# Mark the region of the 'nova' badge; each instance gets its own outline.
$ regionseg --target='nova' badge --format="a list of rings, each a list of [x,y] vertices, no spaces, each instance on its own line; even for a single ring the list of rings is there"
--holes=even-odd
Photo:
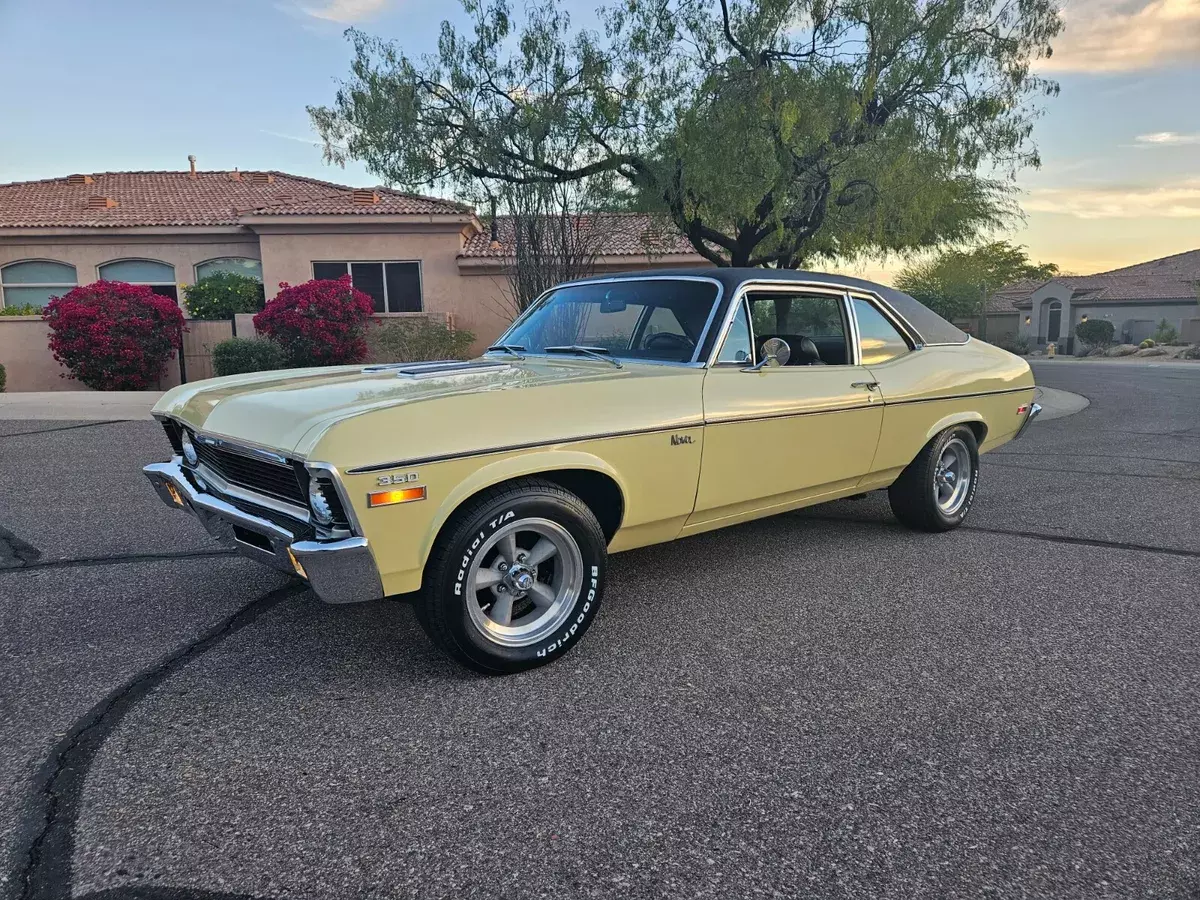
[[[686,444],[691,444],[695,442],[691,435],[678,435],[672,434],[670,438],[670,442],[672,446],[676,446]]]

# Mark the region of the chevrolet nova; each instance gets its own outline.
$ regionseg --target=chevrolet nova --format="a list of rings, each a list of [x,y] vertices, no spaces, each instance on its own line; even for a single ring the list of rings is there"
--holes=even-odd
[[[906,295],[857,279],[775,270],[704,269],[619,275],[564,284],[541,296],[482,357],[470,361],[303,369],[219,378],[173,388],[154,407],[174,448],[172,460],[144,468],[164,503],[193,513],[211,533],[252,558],[302,578],[328,603],[358,602],[415,591],[418,618],[433,641],[461,663],[485,672],[506,674],[559,658],[581,639],[602,604],[607,555],[885,487],[895,516],[913,528],[936,532],[959,526],[975,499],[980,455],[1018,436],[1037,413],[1031,370],[1024,360],[963,333]]]

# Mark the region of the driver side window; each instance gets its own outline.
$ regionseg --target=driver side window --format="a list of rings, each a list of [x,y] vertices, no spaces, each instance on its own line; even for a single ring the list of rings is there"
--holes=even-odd
[[[764,342],[771,338],[779,338],[787,342],[792,352],[787,366],[849,365],[851,360],[847,340],[848,331],[843,300],[840,295],[777,291],[749,293],[748,298],[756,360]]]

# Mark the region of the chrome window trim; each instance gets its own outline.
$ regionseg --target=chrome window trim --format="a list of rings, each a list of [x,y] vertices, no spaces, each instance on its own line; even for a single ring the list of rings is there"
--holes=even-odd
[[[196,439],[210,446],[250,458],[290,468],[291,464],[287,458],[274,451],[263,448],[233,442],[226,439],[213,436],[188,427],[185,423],[181,423],[182,427],[193,432]]]
[[[860,366],[857,336],[857,327],[849,297],[849,289],[835,284],[792,281],[771,280],[748,280],[741,283],[734,294],[716,342],[707,362],[707,366],[722,365],[716,361],[720,348],[728,337],[733,319],[733,314],[740,302],[745,302],[747,292],[754,291],[793,293],[799,292],[832,295],[840,298],[847,329],[849,361],[847,365]],[[753,324],[750,316],[753,350]]]
[[[692,358],[688,361],[650,360],[619,356],[613,357],[631,363],[644,363],[685,367],[703,367],[707,364],[698,358],[724,297],[724,284],[719,280],[710,276],[688,275],[627,275],[602,278],[577,279],[558,284],[540,294],[492,345],[507,344],[507,336],[530,316],[550,294],[564,288],[592,284],[604,284],[649,281],[681,281],[702,282],[715,285],[717,289],[708,318],[698,338]],[[535,358],[557,358],[562,355],[522,351],[523,356]]]
[[[311,476],[313,472],[327,475],[334,485],[346,513],[352,536],[363,537],[363,532],[357,514],[343,482],[339,468],[331,463],[321,462],[310,462],[305,464],[305,468]],[[330,529],[336,533],[337,529]]]

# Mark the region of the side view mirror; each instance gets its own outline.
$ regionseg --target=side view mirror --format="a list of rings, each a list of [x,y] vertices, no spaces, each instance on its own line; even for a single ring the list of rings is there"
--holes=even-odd
[[[784,339],[777,338],[770,338],[764,342],[760,350],[760,358],[759,363],[741,370],[745,372],[757,372],[765,366],[774,367],[785,366],[790,359],[791,353],[790,346]]]

